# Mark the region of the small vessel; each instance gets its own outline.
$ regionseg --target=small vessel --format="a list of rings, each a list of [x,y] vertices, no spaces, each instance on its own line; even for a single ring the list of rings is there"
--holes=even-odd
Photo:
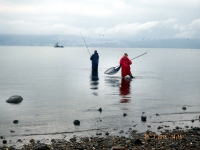
[[[56,48],[64,48],[64,46],[59,46],[57,42],[54,46]]]

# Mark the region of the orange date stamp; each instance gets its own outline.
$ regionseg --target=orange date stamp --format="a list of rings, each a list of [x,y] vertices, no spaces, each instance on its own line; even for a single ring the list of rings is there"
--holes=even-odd
[[[179,139],[180,141],[183,137],[183,135],[177,134],[170,135],[162,134],[157,135],[155,134],[145,134],[144,137],[144,139],[148,140],[149,139],[159,139],[157,140],[169,139],[169,138],[177,140]]]

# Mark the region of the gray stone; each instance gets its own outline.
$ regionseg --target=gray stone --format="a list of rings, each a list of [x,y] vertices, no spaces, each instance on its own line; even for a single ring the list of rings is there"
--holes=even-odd
[[[23,99],[21,96],[15,95],[11,97],[7,100],[5,101],[8,103],[12,103],[16,104],[20,103]]]

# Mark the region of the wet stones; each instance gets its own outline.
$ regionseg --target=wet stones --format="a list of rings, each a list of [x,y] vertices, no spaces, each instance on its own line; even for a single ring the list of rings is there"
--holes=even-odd
[[[56,140],[54,139],[51,140],[52,143],[56,143]]]
[[[187,110],[186,109],[185,105],[184,107],[182,107],[183,110]]]
[[[176,128],[177,130],[182,129],[181,127],[176,126]]]
[[[127,117],[127,113],[123,113],[124,118],[126,115]]]
[[[102,108],[100,108],[97,110],[101,113],[102,112]]]
[[[121,134],[125,132],[122,130],[118,132]]]
[[[115,146],[110,149],[112,150],[126,150],[128,149],[124,146],[123,146],[117,145],[119,146]]]
[[[192,130],[196,132],[199,132],[200,130],[200,128],[198,127],[194,127]]]
[[[146,122],[146,119],[147,117],[143,115],[141,117],[141,121],[144,122]]]
[[[21,102],[23,99],[21,96],[15,95],[13,96],[12,96],[7,100],[6,101],[7,103],[11,103],[16,104],[21,103]]]
[[[3,144],[7,144],[7,140],[3,140],[3,142],[2,140]]]
[[[33,139],[32,138],[29,142],[33,144],[34,142],[35,144],[35,140]]]
[[[81,125],[80,124],[80,121],[78,120],[74,120],[73,124],[77,126]]]
[[[109,133],[108,130],[107,132],[106,130],[105,135],[107,135],[108,137]]]
[[[156,115],[156,116],[160,116],[157,112]]]
[[[200,150],[200,140],[198,131],[200,131],[200,127],[194,127],[193,129],[187,130],[186,131],[182,130],[167,131],[163,131],[162,134],[157,134],[154,132],[148,130],[144,133],[131,133],[131,135],[134,135],[134,139],[133,136],[132,136],[128,138],[124,136],[105,136],[107,137],[96,136],[82,137],[80,138],[75,136],[72,138],[68,140],[60,139],[52,139],[50,144],[45,144],[41,142],[34,142],[35,140],[34,139],[30,140],[29,144],[23,146],[20,150],[69,150],[76,150],[84,150],[88,149],[93,150],[101,149],[101,150],[105,149],[120,150],[127,150],[150,149],[154,150],[159,149],[192,149],[196,150],[196,149]],[[14,150],[14,148],[10,147],[8,147],[4,144],[0,145],[0,150],[8,149],[10,150]]]
[[[22,139],[18,139],[17,142],[21,142],[20,143],[24,141],[20,140]]]
[[[96,135],[102,135],[102,132],[98,131],[97,130]]]
[[[13,122],[14,124],[18,124],[19,121],[18,120],[14,120]]]
[[[50,148],[48,147],[49,146],[43,143],[39,144],[34,148],[37,150],[50,150]]]
[[[141,120],[142,122],[146,122],[146,118],[148,118],[144,115],[145,113],[146,112],[142,112]]]
[[[136,145],[142,144],[142,141],[140,139],[136,139],[135,142]]]

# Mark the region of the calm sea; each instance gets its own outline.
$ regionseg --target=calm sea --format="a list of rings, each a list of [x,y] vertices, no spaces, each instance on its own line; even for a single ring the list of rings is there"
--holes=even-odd
[[[109,131],[110,135],[118,134],[121,130],[125,131],[131,128],[142,132],[148,130],[157,130],[157,126],[168,125],[170,129],[178,126],[184,128],[187,126],[199,126],[200,106],[200,49],[150,49],[146,48],[142,49],[132,48],[89,48],[90,52],[84,47],[75,48],[70,47],[62,48],[25,46],[21,47],[9,46],[4,47],[0,46],[0,136],[4,136],[11,143],[15,143],[17,139],[40,138],[45,135],[50,139],[52,135],[63,138],[75,135],[87,135],[92,133],[82,131],[101,128],[101,131]],[[119,65],[119,61],[125,51],[131,59],[146,52],[148,53],[132,61],[131,70],[136,79],[131,79],[121,80],[120,71],[114,75],[107,75],[103,72],[109,68]],[[91,71],[90,55],[96,49],[100,55],[99,65],[99,69],[97,73]],[[14,95],[19,95],[23,97],[23,101],[19,104],[8,104],[5,100]],[[80,126],[74,126],[73,121],[77,119],[81,121]],[[141,122],[141,115],[147,116],[147,122]],[[19,124],[13,124],[13,120],[19,120]],[[185,110],[181,109],[184,105],[187,109]],[[102,107],[102,112],[97,111]],[[122,116],[125,112],[127,116]],[[11,130],[16,131],[11,134]],[[94,136],[97,131],[94,130]],[[194,119],[193,123],[190,121]]]

